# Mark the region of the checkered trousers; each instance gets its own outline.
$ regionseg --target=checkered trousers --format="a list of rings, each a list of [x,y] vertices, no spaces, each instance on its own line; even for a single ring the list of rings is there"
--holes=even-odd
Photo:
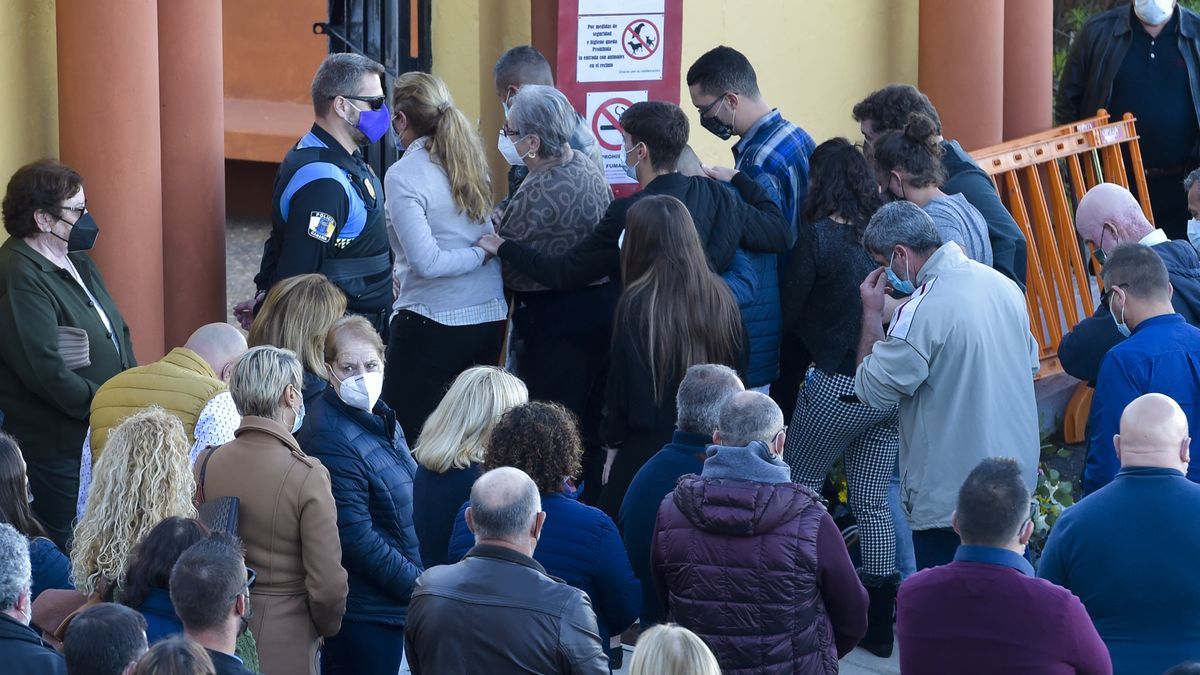
[[[876,409],[859,402],[847,402],[840,399],[854,395],[853,377],[810,368],[798,398],[786,441],[784,458],[791,468],[792,480],[819,493],[826,477],[836,458],[842,456],[846,470],[849,506],[858,524],[862,555],[862,573],[866,576],[888,577],[895,573],[895,533],[887,498],[888,485],[896,464],[899,440],[897,408]]]

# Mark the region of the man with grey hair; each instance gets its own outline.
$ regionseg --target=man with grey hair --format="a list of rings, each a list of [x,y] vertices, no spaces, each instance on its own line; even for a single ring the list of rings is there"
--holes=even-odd
[[[838,529],[817,495],[807,488],[790,482],[790,468],[782,459],[786,431],[781,410],[770,397],[752,390],[733,394],[723,405],[701,474],[684,476],[659,508],[652,548],[652,573],[661,600],[673,621],[695,632],[711,647],[724,672],[760,672],[837,673],[837,661],[855,647],[867,629],[867,597]]]
[[[314,77],[311,89],[315,123],[284,158],[277,173],[272,204],[272,232],[264,245],[259,274],[255,275],[256,296],[235,306],[235,315],[246,329],[270,288],[280,280],[305,273],[322,273],[348,295],[348,311],[367,317],[386,340],[387,321],[393,305],[392,269],[393,258],[385,220],[383,187],[363,155],[363,148],[385,137],[392,121],[383,86],[384,66],[359,54],[343,53],[327,55]]]
[[[1181,240],[1170,240],[1164,231],[1155,227],[1146,217],[1139,202],[1129,190],[1116,184],[1102,183],[1090,189],[1080,201],[1076,213],[1075,226],[1080,238],[1094,246],[1096,260],[1101,266],[1116,246],[1122,243],[1137,243],[1149,248],[1162,259],[1174,290],[1171,300],[1175,308],[1191,325],[1200,325],[1200,258],[1193,246]],[[1125,339],[1118,330],[1109,307],[1109,296],[1104,294],[1093,315],[1082,320],[1062,338],[1058,351],[1059,362],[1068,374],[1095,385],[1103,359],[1110,349]]]
[[[64,658],[40,639],[38,632],[29,626],[32,615],[32,576],[28,540],[9,524],[0,524],[0,662],[4,663],[3,672],[12,675],[38,675],[67,673]]]
[[[969,259],[954,242],[943,243],[931,218],[917,206],[903,201],[886,204],[872,217],[863,235],[864,247],[881,267],[870,274],[860,287],[863,311],[854,396],[871,407],[885,409],[899,404],[899,461],[901,501],[911,527],[918,570],[950,562],[960,542],[950,524],[960,484],[983,458],[1003,456],[1015,457],[1021,464],[1028,487],[1034,490],[1040,447],[1038,419],[1032,379],[1039,367],[1038,347],[1031,334],[1025,298],[1016,283],[991,268]],[[911,295],[895,309],[885,335],[884,300],[888,289]]]
[[[457,564],[431,567],[418,578],[410,601],[405,636],[405,650],[411,673],[524,672],[607,675],[609,671],[590,601],[585,593],[551,576],[532,557],[545,520],[536,484],[527,474],[513,467],[501,467],[485,473],[473,485],[465,519],[477,543]]]
[[[541,52],[529,45],[519,45],[504,52],[494,65],[493,76],[495,91],[507,120],[514,96],[526,85],[541,85],[554,88],[553,74],[549,63]],[[575,123],[568,135],[570,146],[588,157],[603,173],[604,169],[597,142],[591,132],[589,123],[579,113],[573,112]],[[508,175],[508,197],[498,205],[493,213],[493,221],[497,224],[507,204],[530,172],[523,163],[511,165]],[[498,144],[504,146],[503,129]]]
[[[635,574],[641,583],[643,600],[640,623],[642,630],[666,620],[665,608],[661,604],[651,576],[650,553],[656,514],[662,499],[673,491],[681,476],[700,473],[703,469],[707,447],[718,427],[721,409],[731,396],[745,389],[736,372],[726,366],[714,364],[701,364],[689,367],[676,394],[677,420],[672,440],[642,466],[635,475],[623,499],[619,514],[619,524],[626,549]]]

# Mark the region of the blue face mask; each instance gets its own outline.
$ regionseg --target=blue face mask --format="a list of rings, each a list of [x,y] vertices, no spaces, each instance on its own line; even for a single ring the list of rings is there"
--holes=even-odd
[[[1125,321],[1125,306],[1123,300],[1122,307],[1121,316],[1120,320],[1117,319],[1116,312],[1112,308],[1112,300],[1115,294],[1109,299],[1109,307],[1112,317],[1118,331],[1123,337],[1128,338],[1131,334],[1131,330]]]
[[[292,410],[295,414],[295,420],[291,432],[294,436],[301,429],[306,412],[305,405],[302,397],[301,399],[300,405],[298,410]]]
[[[910,295],[914,293],[916,289],[911,280],[901,280],[891,267],[894,260],[895,252],[894,250],[892,256],[889,260],[889,265],[885,269],[885,273],[892,288],[896,291],[903,294]],[[908,261],[906,257],[906,275],[909,275]]]

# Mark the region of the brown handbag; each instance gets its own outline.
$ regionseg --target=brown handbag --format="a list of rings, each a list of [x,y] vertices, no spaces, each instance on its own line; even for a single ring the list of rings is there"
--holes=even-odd
[[[74,590],[50,589],[43,591],[33,602],[32,624],[42,629],[42,637],[45,642],[61,652],[63,648],[63,643],[69,624],[79,613],[92,606],[108,601],[114,589],[112,584],[106,577],[100,577],[95,592],[88,596]]]

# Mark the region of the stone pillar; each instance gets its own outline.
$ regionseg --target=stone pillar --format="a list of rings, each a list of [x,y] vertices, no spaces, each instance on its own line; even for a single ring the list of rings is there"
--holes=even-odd
[[[920,0],[918,64],[919,88],[930,97],[938,111],[946,137],[959,140],[965,149],[970,150],[1002,142],[1004,127],[1004,0],[989,0],[966,2],[962,0]]]
[[[1053,3],[1045,0],[1004,0],[1004,18],[1003,139],[1009,140],[1046,130],[1052,126]]]
[[[224,125],[224,104],[222,66],[222,4],[211,0],[158,0],[158,44],[161,108],[163,261],[166,301],[164,309],[166,347],[183,345],[190,333],[203,324],[226,320]]]
[[[63,161],[82,173],[88,204],[102,231],[93,255],[131,331],[138,362],[158,360],[164,352],[163,215],[160,132],[160,116],[157,0],[56,0],[60,153]]]

